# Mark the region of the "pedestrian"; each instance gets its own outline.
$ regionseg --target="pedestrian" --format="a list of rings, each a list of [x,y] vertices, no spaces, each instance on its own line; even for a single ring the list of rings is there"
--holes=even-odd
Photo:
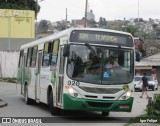
[[[146,73],[143,73],[143,75],[142,79],[139,84],[142,82],[142,95],[139,97],[142,98],[144,93],[144,91],[147,96],[147,100],[149,97],[147,93],[148,81],[148,80],[146,76]]]

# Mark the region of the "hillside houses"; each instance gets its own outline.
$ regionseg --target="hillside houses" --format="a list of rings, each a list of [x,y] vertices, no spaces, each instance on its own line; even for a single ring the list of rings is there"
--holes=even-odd
[[[151,76],[155,76],[158,80],[159,84],[160,82],[160,52],[158,53],[157,53],[153,55],[143,58],[142,58],[140,62],[135,62],[135,71],[136,73],[134,74],[140,73],[138,74],[143,74],[144,72],[148,74],[147,75]]]

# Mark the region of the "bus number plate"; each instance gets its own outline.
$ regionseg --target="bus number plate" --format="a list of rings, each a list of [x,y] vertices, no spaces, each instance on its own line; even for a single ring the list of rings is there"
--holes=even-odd
[[[80,84],[80,82],[76,81],[72,80],[74,81],[69,80],[68,83],[68,85],[79,86]]]

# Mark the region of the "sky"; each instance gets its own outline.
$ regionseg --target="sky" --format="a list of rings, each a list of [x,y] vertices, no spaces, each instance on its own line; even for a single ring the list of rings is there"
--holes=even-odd
[[[134,18],[138,18],[138,11],[139,13],[139,18],[144,18],[142,19],[148,20],[149,18],[156,19],[160,19],[160,0],[88,0],[88,11],[92,9],[95,16],[95,20],[98,21],[100,17],[106,18],[106,20],[119,20]],[[41,6],[41,10],[38,14],[37,21],[44,20],[49,20],[53,22],[58,21],[60,21],[66,19],[66,7],[67,9],[67,20],[70,21],[73,19],[82,19],[85,15],[85,6],[86,0],[39,0],[39,5]]]

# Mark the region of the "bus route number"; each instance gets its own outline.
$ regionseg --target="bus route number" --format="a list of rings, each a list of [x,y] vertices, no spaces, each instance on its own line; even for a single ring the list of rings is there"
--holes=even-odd
[[[68,83],[68,85],[79,86],[80,84],[80,82],[76,81],[72,80],[74,81],[69,80]]]
[[[88,34],[84,33],[80,33],[79,36],[80,39],[88,39]]]

